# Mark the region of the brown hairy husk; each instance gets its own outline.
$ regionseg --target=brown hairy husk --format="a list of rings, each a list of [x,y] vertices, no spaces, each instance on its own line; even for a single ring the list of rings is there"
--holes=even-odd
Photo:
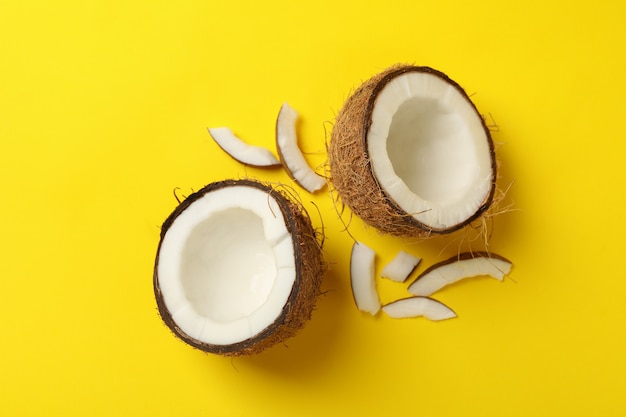
[[[267,192],[269,197],[276,200],[285,218],[287,228],[293,238],[296,269],[296,279],[290,295],[279,317],[269,326],[258,334],[244,341],[228,345],[220,345],[208,344],[195,339],[186,334],[178,327],[164,303],[159,284],[157,269],[159,258],[158,250],[155,262],[153,281],[155,295],[160,316],[177,337],[192,346],[205,352],[219,354],[226,356],[239,356],[256,354],[295,335],[310,318],[320,291],[321,282],[325,269],[321,246],[317,234],[305,209],[301,204],[290,199],[285,191],[280,191],[270,185],[254,180],[226,180],[210,184],[185,199],[164,222],[161,232],[161,241],[176,218],[192,203],[207,193],[224,187],[235,186],[247,186],[257,188]]]
[[[367,135],[372,122],[371,115],[378,93],[391,79],[410,71],[427,72],[442,78],[456,87],[471,102],[462,88],[443,73],[428,67],[418,67],[410,65],[395,65],[377,74],[362,84],[346,101],[337,116],[336,121],[331,133],[328,155],[331,183],[342,203],[346,205],[367,224],[375,228],[382,233],[406,237],[428,238],[433,234],[447,234],[460,229],[477,219],[486,212],[492,202],[495,190],[496,166],[494,149],[490,134],[482,118],[481,119],[488,138],[492,160],[493,182],[491,191],[479,209],[467,221],[446,229],[434,229],[416,220],[412,215],[417,213],[406,213],[390,198],[380,186],[372,171],[367,150]]]

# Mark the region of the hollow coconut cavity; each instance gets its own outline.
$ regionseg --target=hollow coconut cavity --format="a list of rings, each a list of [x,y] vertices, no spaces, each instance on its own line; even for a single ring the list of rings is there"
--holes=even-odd
[[[385,233],[402,236],[427,236],[432,233],[442,234],[455,231],[470,223],[486,211],[492,202],[495,190],[496,166],[494,147],[489,131],[473,103],[462,88],[444,74],[429,67],[411,66],[395,66],[375,76],[360,86],[347,100],[338,114],[329,145],[329,161],[332,183],[342,201],[367,223]]]
[[[228,180],[208,185],[183,201],[163,224],[154,270],[154,289],[160,316],[174,334],[187,343],[206,352],[233,356],[255,354],[294,335],[310,317],[318,294],[323,272],[322,253],[314,230],[304,208],[290,200],[286,195],[266,185],[251,180]]]

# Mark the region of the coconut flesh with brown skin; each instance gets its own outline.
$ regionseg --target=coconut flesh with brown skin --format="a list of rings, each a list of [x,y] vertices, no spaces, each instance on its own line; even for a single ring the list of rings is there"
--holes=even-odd
[[[347,100],[338,114],[329,145],[329,163],[332,183],[342,202],[367,223],[384,233],[402,236],[422,237],[453,232],[479,218],[491,205],[495,191],[496,167],[494,147],[489,131],[473,103],[462,88],[444,74],[432,68],[404,65],[390,68],[362,84]]]
[[[159,312],[166,325],[183,341],[206,352],[232,356],[255,354],[294,335],[310,317],[318,294],[323,272],[322,251],[315,232],[304,208],[290,199],[286,194],[259,182],[248,180],[226,180],[209,185],[185,199],[164,222],[154,268],[154,289]]]
[[[429,296],[444,287],[464,279],[482,276],[489,276],[499,281],[503,281],[504,277],[511,272],[512,265],[511,261],[497,254],[485,252],[465,252],[440,262],[430,267],[419,275],[412,284],[408,287],[408,291],[412,294],[420,296]]]
[[[270,168],[280,166],[281,162],[267,149],[262,147],[248,144],[235,135],[229,127],[219,127],[217,128],[208,128],[209,133],[218,145],[221,148],[230,156],[234,159],[240,162],[250,166],[262,168]]]
[[[298,145],[296,128],[296,124],[298,117],[298,112],[285,102],[281,107],[276,124],[276,143],[279,156],[285,170],[292,179],[303,188],[312,193],[322,189],[326,184],[326,180],[314,171],[307,163]]]

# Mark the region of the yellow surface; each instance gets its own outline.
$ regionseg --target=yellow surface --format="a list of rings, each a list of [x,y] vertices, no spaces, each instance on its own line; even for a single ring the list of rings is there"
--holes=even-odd
[[[387,1],[376,4],[358,1],[274,2],[34,1],[4,1],[0,7],[0,189],[2,193],[1,276],[0,415],[13,416],[209,416],[321,416],[384,415],[494,416],[625,415],[626,281],[621,263],[624,257],[624,156],[626,8],[619,2]],[[316,166],[325,161],[325,140],[343,100],[360,81],[395,62],[412,62],[441,69],[466,88],[482,113],[492,117],[501,165],[501,187],[513,184],[507,198],[517,209],[496,218],[490,249],[515,261],[514,273],[503,284],[485,277],[446,288],[435,296],[458,312],[458,319],[435,323],[420,319],[398,320],[358,313],[352,301],[347,277],[351,237],[344,233],[327,194],[300,193],[317,226],[322,224],[311,200],[320,208],[327,236],[325,250],[331,265],[313,319],[297,337],[254,358],[230,359],[204,354],[175,339],[158,318],[152,291],[152,267],[161,223],[177,204],[172,189],[184,195],[216,179],[247,177],[289,182],[284,172],[246,169],[221,152],[206,132],[206,127],[227,125],[249,142],[273,148],[275,116],[284,100],[301,112],[300,140],[310,162]],[[354,219],[349,232],[378,251],[378,272],[401,248],[424,258],[421,270],[468,245],[458,237],[420,243],[380,236]],[[380,281],[381,298],[388,302],[405,294],[406,285]]]

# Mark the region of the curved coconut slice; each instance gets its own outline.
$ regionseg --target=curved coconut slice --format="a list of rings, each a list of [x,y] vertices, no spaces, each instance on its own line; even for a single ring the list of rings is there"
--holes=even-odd
[[[393,318],[409,318],[422,316],[434,321],[438,321],[456,317],[456,313],[444,304],[436,300],[426,297],[420,297],[416,296],[402,299],[387,304],[382,307],[383,312]]]
[[[277,146],[279,156],[282,163],[289,176],[305,189],[312,193],[323,188],[326,184],[326,180],[311,169],[307,163],[297,143],[296,124],[298,113],[285,102],[281,108],[277,120],[276,128]]]
[[[209,133],[218,145],[234,159],[247,165],[258,167],[276,167],[282,164],[268,149],[258,146],[251,145],[246,143],[234,134],[230,128],[223,127],[217,128],[208,128]]]
[[[483,252],[475,252],[471,253],[464,253],[441,262],[432,266],[418,276],[414,282],[408,287],[408,291],[415,295],[424,296],[428,296],[448,285],[464,279],[479,276],[490,276],[500,281],[509,273],[512,267],[512,263],[505,258],[495,254]]]
[[[179,205],[163,224],[154,272],[154,287],[157,304],[162,319],[179,338],[193,346],[207,352],[228,355],[240,355],[256,353],[293,335],[309,318],[318,293],[323,271],[321,253],[313,228],[303,208],[290,201],[287,197],[268,186],[249,180],[228,180],[211,184],[191,195]]]
[[[375,315],[379,311],[381,303],[376,289],[375,276],[375,253],[371,248],[360,242],[355,242],[352,249],[351,256],[350,267],[351,285],[354,299],[358,309],[365,312]]]
[[[415,269],[422,259],[418,258],[404,251],[400,251],[393,260],[386,265],[381,272],[381,276],[396,282],[404,282]]]
[[[460,229],[482,215],[491,204],[495,190],[496,168],[494,148],[490,133],[479,113],[463,89],[444,74],[429,67],[399,66],[389,69],[367,81],[347,100],[340,112],[332,132],[329,150],[329,158],[332,182],[343,202],[367,223],[386,233],[404,236],[427,236],[432,233],[447,233]]]

